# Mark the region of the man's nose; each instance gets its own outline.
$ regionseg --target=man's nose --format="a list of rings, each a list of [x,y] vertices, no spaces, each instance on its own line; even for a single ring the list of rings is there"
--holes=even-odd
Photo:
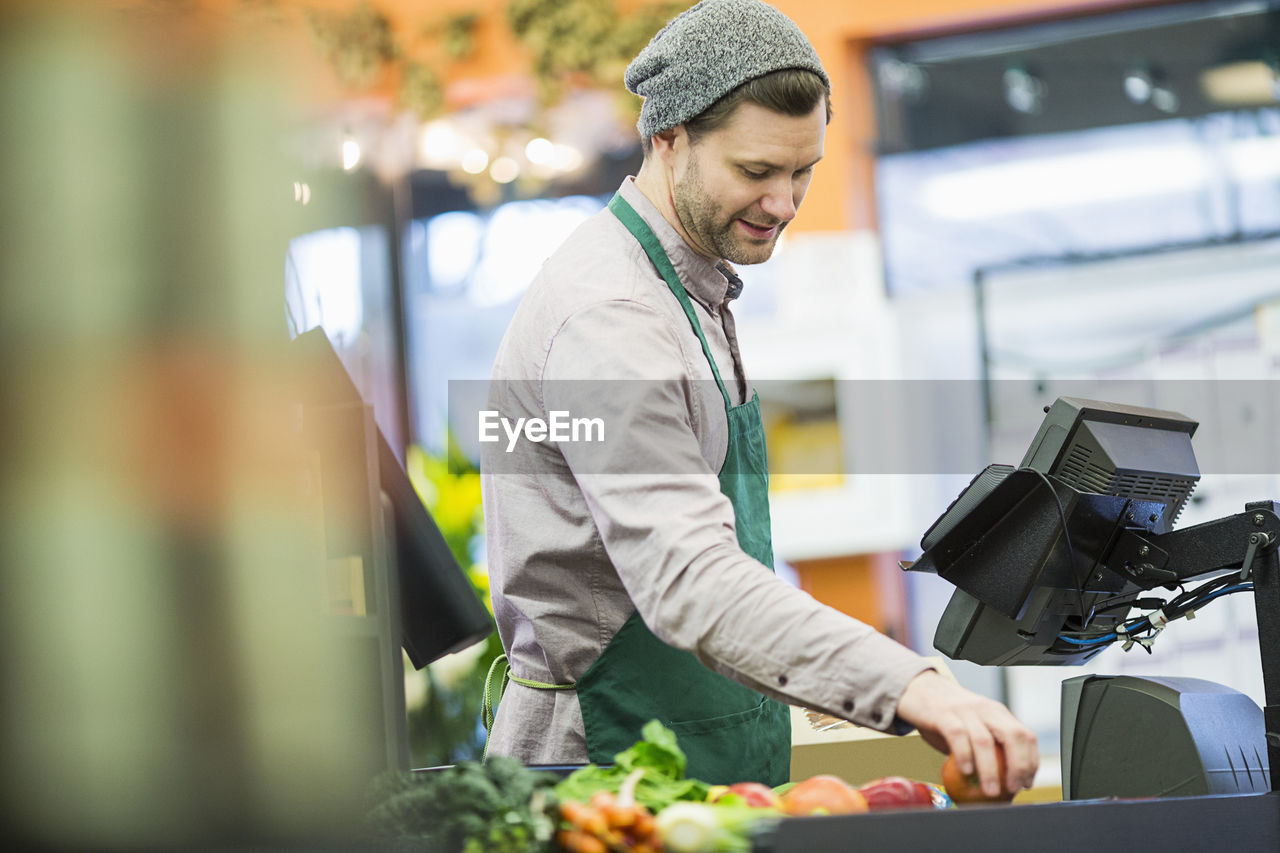
[[[796,216],[797,206],[790,182],[781,182],[771,187],[761,201],[761,207],[766,214],[782,222],[788,221]]]

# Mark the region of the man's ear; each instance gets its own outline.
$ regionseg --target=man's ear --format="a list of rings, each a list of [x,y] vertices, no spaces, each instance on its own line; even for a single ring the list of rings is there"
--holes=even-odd
[[[653,151],[669,166],[674,166],[674,157],[677,151],[688,144],[687,135],[683,126],[679,125],[673,128],[661,131],[652,137]]]

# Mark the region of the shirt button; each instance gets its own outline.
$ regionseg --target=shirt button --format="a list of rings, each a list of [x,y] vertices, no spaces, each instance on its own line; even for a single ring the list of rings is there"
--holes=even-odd
[[[788,677],[784,674],[783,675],[779,675],[777,681],[780,686],[786,686],[788,682]]]
[[[843,704],[843,710],[846,712],[852,712],[854,709],[854,703],[850,700],[846,700]]]

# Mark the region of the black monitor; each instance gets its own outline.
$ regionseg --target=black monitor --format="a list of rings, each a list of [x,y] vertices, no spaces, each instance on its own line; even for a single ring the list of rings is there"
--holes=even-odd
[[[934,646],[950,657],[987,665],[1063,665],[1084,663],[1105,646],[1073,644],[1064,634],[1085,627],[1107,631],[1124,620],[1142,588],[1133,582],[1134,566],[1142,567],[1141,534],[1169,533],[1200,477],[1190,440],[1199,424],[1177,413],[1063,396],[1045,410],[1045,419],[1019,466],[991,465],[978,474],[922,538],[923,556],[910,568],[936,573],[957,586],[935,631]],[[1135,554],[1125,552],[1131,541]]]
[[[390,505],[394,533],[393,550],[399,598],[398,614],[403,646],[413,666],[419,669],[439,658],[485,639],[494,629],[492,619],[458,563],[435,522],[425,508],[383,434],[377,430],[379,486]],[[311,381],[299,384],[303,403],[313,406],[363,403],[362,397],[322,329],[315,328],[297,336],[292,343],[300,368]]]
[[[1109,797],[1135,798],[1219,794],[1262,793],[1271,789],[1263,711],[1247,695],[1219,684],[1194,678],[1081,675],[1062,683],[1062,799],[1075,800]]]

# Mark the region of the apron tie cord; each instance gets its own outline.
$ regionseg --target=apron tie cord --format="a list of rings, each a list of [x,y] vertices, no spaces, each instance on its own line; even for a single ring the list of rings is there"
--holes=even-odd
[[[496,716],[497,707],[508,684],[513,681],[527,687],[543,690],[572,690],[577,688],[577,682],[555,684],[517,677],[511,673],[508,657],[504,654],[496,657],[491,664],[486,676],[482,700],[482,715],[486,736],[484,757],[487,757],[488,741]]]

